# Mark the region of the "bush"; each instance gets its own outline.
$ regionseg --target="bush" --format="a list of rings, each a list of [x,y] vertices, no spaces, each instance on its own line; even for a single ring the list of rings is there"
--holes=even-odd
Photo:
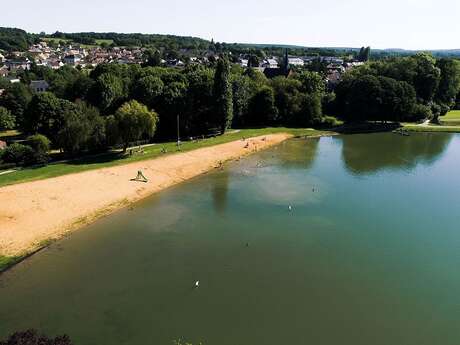
[[[49,155],[48,153],[50,149],[50,140],[46,136],[39,134],[28,136],[27,141],[28,145],[32,148],[34,152],[33,159],[33,163],[38,164],[46,164],[49,160]]]
[[[336,127],[340,125],[340,123],[335,117],[331,116],[324,116],[322,120],[322,121],[321,125],[325,127],[325,128],[329,128]]]
[[[0,107],[0,130],[5,130],[14,129],[16,123],[15,122],[15,118],[13,114],[7,109],[1,106]]]
[[[14,163],[18,165],[29,165],[33,163],[34,157],[34,150],[29,146],[24,145],[15,143],[6,148],[3,153],[2,158],[5,163]]]
[[[431,119],[433,118],[433,114],[430,107],[420,104],[416,104],[413,108],[411,117],[409,120],[415,121],[427,119]]]

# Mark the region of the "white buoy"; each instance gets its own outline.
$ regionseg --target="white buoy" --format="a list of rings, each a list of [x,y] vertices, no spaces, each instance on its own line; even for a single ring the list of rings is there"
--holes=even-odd
[[[290,204],[288,207],[289,211],[292,211],[292,206]]]
[[[196,281],[195,284],[195,288],[198,288],[199,286],[199,281]]]

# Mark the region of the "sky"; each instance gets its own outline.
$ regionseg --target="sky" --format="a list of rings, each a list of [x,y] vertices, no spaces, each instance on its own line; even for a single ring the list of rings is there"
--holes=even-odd
[[[460,0],[388,0],[384,1],[366,0],[299,0],[295,1],[269,0],[259,1],[251,0],[83,0],[66,2],[61,0],[22,0],[19,10],[9,15],[4,10],[0,15],[0,26],[17,27],[35,33],[43,31],[50,33],[57,31],[68,32],[134,32],[171,34],[193,36],[209,39],[213,38],[217,42],[237,43],[290,44],[313,47],[358,47],[420,49],[460,49]]]

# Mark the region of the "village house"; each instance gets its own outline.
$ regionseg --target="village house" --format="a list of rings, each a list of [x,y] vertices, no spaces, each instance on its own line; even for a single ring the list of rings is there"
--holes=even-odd
[[[65,65],[66,64],[68,64],[74,66],[80,63],[81,59],[81,56],[77,54],[72,54],[70,55],[66,55],[64,58]]]
[[[7,145],[8,144],[4,141],[0,140],[0,150],[6,149]]]
[[[42,93],[47,91],[49,87],[49,84],[44,80],[34,80],[36,81],[31,81],[30,86],[29,86],[32,91],[36,93]]]
[[[240,66],[245,68],[248,67],[248,63],[249,63],[248,59],[239,58],[238,61],[238,62]]]
[[[304,60],[298,57],[290,57],[288,60],[290,66],[296,66],[300,67],[304,66]]]
[[[278,68],[278,61],[274,58],[268,58],[263,61],[261,66],[265,68]]]
[[[7,66],[10,71],[15,70],[21,69],[26,70],[30,70],[31,64],[30,60],[28,59],[24,59],[26,60],[9,60],[5,61],[5,66]]]

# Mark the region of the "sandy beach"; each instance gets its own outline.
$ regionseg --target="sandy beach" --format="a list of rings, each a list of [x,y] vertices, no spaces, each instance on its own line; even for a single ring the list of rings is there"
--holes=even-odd
[[[291,136],[287,134],[273,134],[245,140],[241,140],[187,152],[168,155],[159,158],[113,167],[95,170],[0,188],[0,255],[9,256],[20,255],[39,248],[45,240],[58,239],[71,231],[88,224],[101,217],[161,190],[211,170],[219,166],[220,162],[228,161],[277,144]],[[140,169],[149,180],[147,183],[131,181]]]

